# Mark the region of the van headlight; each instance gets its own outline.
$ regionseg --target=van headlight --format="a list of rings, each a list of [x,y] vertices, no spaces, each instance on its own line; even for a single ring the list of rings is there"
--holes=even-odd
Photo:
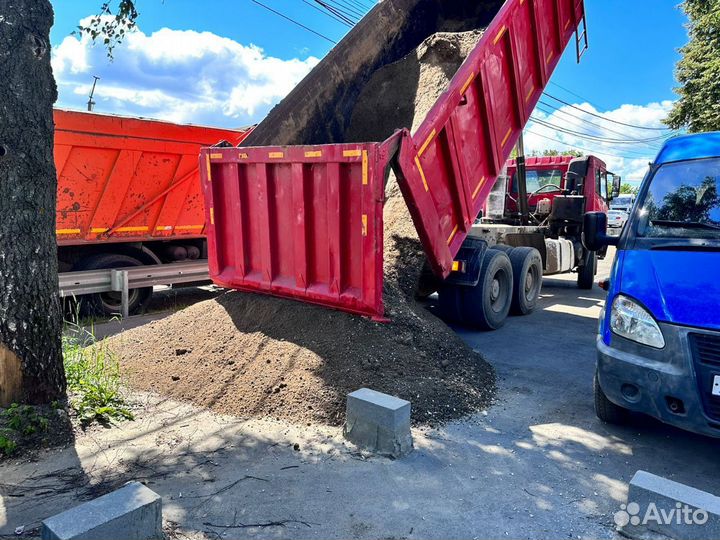
[[[619,295],[613,300],[610,317],[610,329],[616,334],[633,341],[659,349],[665,346],[664,338],[658,324],[650,313],[636,302],[625,296]]]

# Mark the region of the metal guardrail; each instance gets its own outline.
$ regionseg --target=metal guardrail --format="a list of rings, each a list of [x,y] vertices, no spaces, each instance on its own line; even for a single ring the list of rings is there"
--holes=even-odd
[[[107,292],[121,292],[122,302],[122,317],[128,317],[128,290],[137,288],[209,280],[208,267],[207,261],[192,261],[155,265],[128,267],[113,269],[104,269],[59,273],[60,297],[68,297]]]

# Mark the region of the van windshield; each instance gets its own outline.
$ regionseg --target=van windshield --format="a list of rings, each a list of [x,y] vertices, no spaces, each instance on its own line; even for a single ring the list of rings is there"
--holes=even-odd
[[[720,158],[705,159],[664,164],[660,167],[651,178],[649,188],[644,199],[638,207],[640,211],[638,232],[639,236],[662,238],[720,238],[720,194],[718,190],[718,180],[720,180]]]

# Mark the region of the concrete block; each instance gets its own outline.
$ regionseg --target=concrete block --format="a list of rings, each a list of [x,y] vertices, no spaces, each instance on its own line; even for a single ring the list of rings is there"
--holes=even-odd
[[[410,425],[411,402],[366,388],[362,388],[347,395],[346,414],[346,420],[344,428],[344,436],[350,441],[360,447],[380,454],[395,458],[401,457],[412,451],[413,447]]]
[[[667,537],[679,540],[720,540],[720,497],[644,471],[638,471],[630,482],[628,501],[615,516],[615,522],[622,533],[630,538],[647,539]]]
[[[80,505],[55,516],[48,518],[42,522],[41,539],[46,540],[150,540],[163,538],[162,523],[162,500],[160,496],[142,484],[132,481],[119,489],[103,496]]]

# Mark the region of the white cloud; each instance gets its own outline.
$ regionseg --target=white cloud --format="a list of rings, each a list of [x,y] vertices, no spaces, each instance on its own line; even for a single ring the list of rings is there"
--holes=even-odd
[[[540,122],[530,122],[525,132],[525,149],[527,154],[536,151],[540,152],[545,149],[566,150],[574,148],[588,154],[595,155],[605,161],[609,170],[622,176],[624,180],[638,185],[647,170],[648,162],[654,158],[665,139],[672,134],[668,131],[658,131],[625,126],[586,114],[568,105],[563,105],[548,98],[543,98],[542,102],[533,114]],[[573,106],[621,123],[646,127],[659,127],[674,103],[668,100],[657,103],[650,103],[646,105],[624,104],[614,110],[600,111],[587,103],[573,104]],[[592,135],[595,140],[569,132]]]
[[[68,36],[53,51],[52,63],[59,90],[58,107],[85,108],[94,75],[101,77],[95,95],[96,111],[150,117],[178,122],[237,127],[258,121],[303,78],[318,61],[315,57],[284,59],[267,56],[261,47],[246,45],[212,33],[164,28],[148,35],[139,30],[128,35],[123,43],[114,50],[114,61],[110,61],[103,46],[93,44],[87,36]]]

